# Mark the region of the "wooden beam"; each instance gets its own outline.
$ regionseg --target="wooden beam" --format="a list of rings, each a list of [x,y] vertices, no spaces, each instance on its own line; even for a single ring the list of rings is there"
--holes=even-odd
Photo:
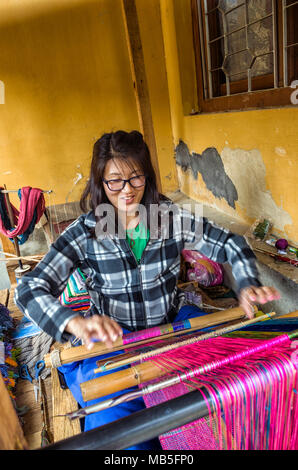
[[[8,215],[10,222],[12,228],[16,228],[14,226],[14,218],[12,208],[9,197],[9,194],[5,192],[4,196],[6,203],[7,207]],[[13,237],[14,243],[14,247],[17,257],[20,257],[20,251],[17,237]],[[22,270],[23,267],[21,259],[18,260],[19,266]],[[3,186],[5,190],[7,189],[5,183],[4,186]]]
[[[125,337],[117,338],[112,347],[108,348],[104,342],[96,342],[91,350],[87,349],[85,345],[68,348],[64,348],[60,350],[59,357],[61,364],[64,364],[85,359],[88,357],[94,357],[111,352],[135,347],[136,344],[141,345],[159,339],[164,339],[181,334],[181,330],[173,331],[172,324],[166,324],[159,327],[163,330],[160,336],[148,337],[143,340],[139,340],[135,342],[124,342]],[[228,322],[244,317],[245,313],[241,307],[236,307],[219,312],[212,313],[199,317],[189,319],[189,327],[182,331],[189,332],[199,329],[202,329],[206,327]],[[54,352],[44,355],[44,359],[46,367],[52,367],[52,360],[51,355]]]
[[[148,86],[145,68],[145,64],[142,44],[139,25],[135,0],[121,0],[127,44],[135,95],[136,102],[140,126],[141,131],[148,146],[151,156],[152,163],[156,174],[158,190],[161,191],[161,184],[155,136],[152,116],[150,99]]]

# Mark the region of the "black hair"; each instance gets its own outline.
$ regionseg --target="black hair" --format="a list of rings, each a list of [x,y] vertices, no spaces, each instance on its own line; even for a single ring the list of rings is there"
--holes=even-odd
[[[143,138],[142,134],[135,130],[129,133],[118,129],[118,131],[104,134],[95,142],[94,146],[89,179],[80,200],[80,206],[83,212],[91,210],[95,213],[97,207],[101,204],[109,202],[104,189],[103,176],[107,162],[112,159],[118,159],[123,160],[127,164],[132,161],[136,163],[140,167],[142,172],[146,177],[146,182],[143,197],[140,203],[147,209],[148,219],[148,228],[150,223],[149,217],[150,213],[149,209],[151,204],[157,204],[168,199],[158,192],[155,172],[152,164],[149,149]]]

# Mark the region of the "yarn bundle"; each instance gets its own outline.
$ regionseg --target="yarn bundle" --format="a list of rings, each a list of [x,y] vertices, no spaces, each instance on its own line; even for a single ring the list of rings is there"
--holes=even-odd
[[[190,281],[195,281],[204,287],[208,287],[217,285],[222,284],[223,280],[223,272],[221,266],[217,263],[206,257],[197,251],[189,250],[183,250],[182,253],[184,260],[189,266],[186,272],[187,280]]]
[[[17,359],[20,352],[20,348],[15,348],[12,342],[11,338],[12,332],[15,327],[14,320],[10,316],[9,311],[4,305],[0,304],[0,371],[9,394],[12,399],[15,399],[16,380],[19,376],[18,371],[18,364]]]
[[[17,192],[20,200],[20,210],[16,209],[11,203],[11,208],[13,216],[14,228],[12,225],[8,213],[8,209],[4,194],[2,193],[3,188],[0,188],[0,230],[4,235],[12,240],[16,237],[18,238],[18,244],[21,245],[25,243],[42,216],[45,210],[45,201],[43,191],[38,188],[24,187]]]

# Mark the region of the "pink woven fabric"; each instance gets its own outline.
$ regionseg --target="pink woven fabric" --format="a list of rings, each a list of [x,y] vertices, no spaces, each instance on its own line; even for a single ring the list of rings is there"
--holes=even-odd
[[[210,427],[204,418],[178,428],[172,430],[159,437],[163,449],[168,450],[191,450],[195,449],[206,450],[219,450],[219,446]],[[144,396],[146,407],[154,406],[182,395],[188,392],[188,387],[183,383],[179,384]]]
[[[163,354],[150,360],[167,372],[191,370],[196,370],[200,365],[217,364],[217,368],[210,368],[202,374],[195,377],[188,377],[191,384],[199,390],[203,386],[213,399],[215,412],[209,411],[208,417],[175,430],[159,438],[164,449],[185,449],[200,450],[204,449],[269,450],[298,450],[298,402],[297,395],[298,383],[296,365],[291,360],[293,351],[290,340],[284,336],[276,339],[274,347],[260,351],[266,342],[256,339],[250,340],[242,338],[215,338]],[[147,407],[175,397],[187,390],[183,383],[183,388],[176,385],[143,397]],[[237,362],[229,363],[229,358],[238,356]],[[253,355],[247,357],[247,350],[254,350]]]

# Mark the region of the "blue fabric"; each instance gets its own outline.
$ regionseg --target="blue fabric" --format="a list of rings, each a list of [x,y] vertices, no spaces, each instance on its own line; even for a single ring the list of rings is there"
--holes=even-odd
[[[107,372],[94,374],[94,369],[97,368],[96,362],[100,359],[109,358],[123,353],[125,351],[118,351],[116,352],[107,354],[64,365],[58,369],[64,374],[65,380],[74,397],[81,407],[85,407],[90,405],[95,404],[112,397],[116,397],[125,393],[136,390],[139,387],[134,387],[107,396],[90,401],[84,403],[80,388],[80,383],[115,372],[113,370]],[[84,431],[87,431],[119,419],[141,410],[145,408],[145,404],[143,398],[139,398],[129,402],[118,405],[112,408],[101,411],[90,415],[85,418]],[[181,308],[174,320],[176,322],[200,316],[206,315],[206,312],[202,311],[198,307],[189,305]],[[159,441],[157,438],[131,447],[126,450],[162,450]],[[123,335],[131,332],[123,328]],[[125,366],[116,370],[126,369],[129,366]]]

